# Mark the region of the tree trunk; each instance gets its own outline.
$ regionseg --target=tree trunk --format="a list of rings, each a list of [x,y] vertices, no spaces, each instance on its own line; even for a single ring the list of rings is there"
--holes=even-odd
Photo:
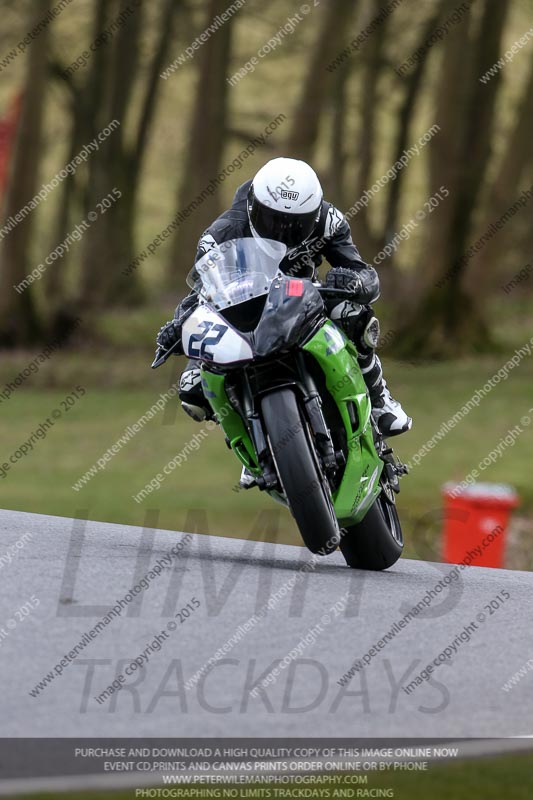
[[[328,71],[328,65],[342,49],[348,28],[357,4],[356,0],[335,0],[337,1],[325,4],[323,10],[313,12],[322,15],[319,19],[319,33],[311,52],[300,95],[294,114],[292,126],[288,139],[288,152],[292,157],[310,161],[313,156],[323,110],[327,100],[327,95],[333,80],[334,71]]]
[[[135,253],[134,237],[140,176],[155,112],[160,82],[159,74],[166,58],[172,38],[175,15],[181,7],[179,0],[165,0],[161,13],[159,28],[153,50],[153,56],[146,70],[147,75],[134,132],[130,137],[127,132],[136,92],[136,80],[140,64],[140,37],[145,21],[143,4],[136,6],[111,42],[99,50],[94,58],[87,87],[85,107],[82,113],[91,120],[91,131],[93,138],[112,120],[117,120],[122,124],[100,147],[97,154],[92,156],[89,171],[89,189],[85,203],[86,214],[95,210],[103,198],[118,190],[122,195],[91,227],[84,238],[81,291],[78,301],[85,307],[100,308],[112,305],[137,305],[145,298],[138,273],[124,274],[123,269],[133,260]],[[119,13],[126,14],[130,7],[129,0],[121,0],[118,6],[105,0],[97,0],[94,27],[101,31],[112,10],[114,19]]]
[[[361,197],[372,184],[372,177],[375,164],[376,145],[378,138],[376,127],[377,116],[380,106],[378,87],[385,60],[384,48],[389,17],[387,16],[370,38],[363,52],[364,60],[360,78],[361,92],[361,109],[356,154],[357,170],[355,184],[355,192],[351,202]],[[363,207],[352,219],[350,223],[353,229],[358,246],[363,256],[377,251],[377,238],[371,228],[367,206]],[[386,0],[373,0],[369,7],[369,18],[365,21],[368,25],[386,4]]]
[[[461,36],[461,24],[455,34],[449,34],[448,52],[444,59],[442,76],[449,88],[445,103],[456,101],[455,128],[448,119],[436,140],[440,140],[441,150],[448,149],[454,160],[442,160],[434,170],[434,175],[442,175],[443,184],[450,188],[450,194],[438,210],[448,212],[435,215],[434,225],[440,224],[440,235],[431,240],[431,249],[439,272],[430,271],[433,281],[424,294],[414,317],[398,337],[394,349],[404,357],[452,357],[462,353],[490,351],[493,346],[488,326],[484,318],[476,294],[465,289],[464,278],[468,261],[465,253],[468,249],[473,217],[483,184],[491,152],[495,103],[499,85],[499,76],[494,76],[488,86],[478,80],[499,58],[501,38],[510,0],[502,0],[497,6],[486,0],[476,40],[472,45],[472,68],[456,83],[450,56]]]
[[[448,244],[451,234],[454,198],[459,194],[462,174],[462,154],[460,136],[468,106],[468,83],[465,78],[472,70],[472,19],[469,11],[467,17],[449,33],[445,42],[439,77],[435,92],[437,100],[435,123],[439,126],[440,130],[428,146],[429,160],[429,192],[431,196],[443,186],[449,190],[450,196],[430,215],[427,240],[432,243],[423,254],[416,281],[418,288],[417,301],[434,285],[435,281],[449,266]]]
[[[507,145],[495,179],[491,186],[485,212],[474,239],[478,239],[488,227],[502,216],[510,206],[515,203],[520,192],[521,181],[525,171],[533,161],[533,151],[531,145],[533,138],[533,59],[532,57],[528,76],[518,109],[514,126],[506,138]],[[505,232],[501,232],[491,240],[490,247],[474,255],[465,278],[465,285],[469,291],[479,293],[482,289],[487,293],[501,278],[500,264],[504,256],[509,239]]]
[[[347,157],[346,144],[347,112],[347,101],[346,94],[348,80],[350,76],[350,69],[348,64],[339,67],[335,74],[331,94],[331,104],[330,108],[331,120],[331,138],[329,148],[329,163],[323,184],[325,195],[339,208],[344,210],[348,203],[346,187],[347,187],[346,172]]]
[[[198,240],[202,232],[220,212],[219,186],[212,183],[220,171],[227,125],[227,106],[228,86],[226,78],[230,56],[234,15],[211,37],[204,43],[198,56],[199,75],[186,155],[184,159],[178,196],[178,210],[184,210],[203,193],[203,196],[189,218],[182,224],[174,238],[168,270],[169,285],[175,287],[178,280],[187,274],[195,258]],[[207,14],[209,21],[227,10],[227,0],[209,0]]]
[[[46,275],[44,286],[49,324],[54,336],[64,340],[77,314],[67,288],[68,269],[71,262],[71,255],[68,251]],[[50,250],[56,247],[58,243],[63,242],[74,224],[73,209],[81,204],[76,204],[77,176],[70,174],[64,180],[60,189],[59,202],[50,240]],[[71,88],[72,95],[70,112],[71,120],[70,143],[64,163],[70,163],[80,151],[84,143],[85,121],[80,93]]]
[[[145,156],[151,128],[153,121],[161,83],[160,74],[166,60],[173,37],[175,20],[177,15],[181,10],[181,0],[165,0],[164,6],[161,15],[160,27],[152,61],[148,69],[148,77],[145,89],[134,148],[134,158],[137,176],[142,168],[142,164]]]
[[[412,72],[405,80],[405,93],[398,114],[398,125],[393,156],[393,164],[402,156],[409,143],[408,138],[411,125],[414,115],[430,50],[425,49]],[[388,243],[397,231],[398,213],[402,187],[405,179],[405,169],[402,169],[391,184],[387,202],[384,231],[380,247]],[[420,49],[437,27],[442,16],[456,0],[441,0],[422,28],[421,37],[413,51]]]
[[[501,72],[493,77],[488,85],[481,83],[478,78],[499,58],[501,40],[509,5],[509,0],[502,0],[495,6],[490,0],[486,0],[484,11],[478,36],[477,56],[474,61],[474,70],[471,79],[472,86],[463,135],[462,148],[463,161],[460,188],[454,211],[451,242],[450,259],[452,265],[456,265],[469,244],[468,238],[472,227],[472,219],[483,184],[492,149],[496,99],[501,82]],[[459,267],[458,274],[462,277],[465,267]]]
[[[50,28],[46,26],[32,44],[28,57],[21,113],[5,206],[5,219],[12,217],[34,197],[38,187],[39,166],[42,154],[42,137],[43,117],[46,82],[46,66]],[[36,313],[33,293],[31,285],[19,292],[14,289],[35,267],[29,260],[29,249],[34,223],[34,214],[32,210],[3,240],[0,255],[1,262],[0,281],[0,345],[9,347],[34,344],[44,334]],[[52,0],[34,0],[28,24],[28,30],[32,30],[49,12]]]
[[[108,137],[91,161],[91,190],[87,205],[87,211],[94,211],[103,198],[118,190],[122,195],[105,214],[93,224],[84,239],[82,298],[84,304],[96,309],[111,305],[137,305],[143,300],[144,295],[137,272],[125,276],[123,270],[135,256],[134,229],[139,176],[153,118],[159,85],[158,76],[171,40],[173,17],[180,5],[174,0],[167,0],[162,10],[161,25],[150,66],[136,133],[130,139],[127,134],[127,125],[133,104],[140,63],[140,35],[145,21],[144,8],[141,2],[122,26],[110,45],[107,67],[107,89],[100,83],[105,57],[94,63],[93,92],[92,103],[98,102],[98,131],[114,119],[119,120],[122,126]],[[118,12],[125,14],[129,8],[129,0],[120,0]]]
[[[109,212],[107,216],[99,217],[85,234],[83,240],[82,265],[78,303],[85,309],[104,307],[110,303],[110,255],[108,222]],[[113,118],[110,114],[113,77],[111,70],[114,40],[98,49],[93,56],[83,96],[87,141],[91,141]],[[84,216],[95,211],[96,205],[108,194],[110,179],[107,169],[110,164],[110,138],[100,146],[97,153],[91,155],[88,166],[88,177],[84,202]],[[113,0],[96,0],[93,27],[93,32],[101,32],[118,12],[118,4]],[[120,129],[111,134],[111,138],[123,135],[123,131]],[[124,120],[118,119],[122,126]]]

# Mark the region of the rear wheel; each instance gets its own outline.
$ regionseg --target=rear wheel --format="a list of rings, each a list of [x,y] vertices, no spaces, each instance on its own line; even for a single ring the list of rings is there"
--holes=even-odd
[[[345,529],[340,545],[341,550],[348,565],[353,568],[372,570],[383,570],[393,565],[400,557],[403,550],[403,535],[396,507],[393,500],[388,499],[383,490],[362,521]]]
[[[263,398],[261,404],[263,418],[280,481],[292,514],[295,519],[305,544],[314,553],[326,554],[335,550],[339,543],[340,533],[331,498],[329,484],[322,472],[308,427],[303,417],[294,392],[288,388],[267,395]]]

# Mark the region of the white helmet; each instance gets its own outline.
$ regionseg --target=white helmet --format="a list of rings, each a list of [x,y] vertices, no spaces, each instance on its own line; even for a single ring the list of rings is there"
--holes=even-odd
[[[311,235],[319,220],[322,207],[323,194],[319,180],[314,170],[305,162],[295,159],[279,157],[266,163],[254,177],[248,195],[248,214],[251,228],[254,236],[282,242],[290,249],[299,246]]]

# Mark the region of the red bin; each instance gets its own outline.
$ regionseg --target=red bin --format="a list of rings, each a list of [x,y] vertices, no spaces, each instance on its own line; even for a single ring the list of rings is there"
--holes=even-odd
[[[445,561],[449,563],[499,568],[504,566],[505,543],[511,510],[518,506],[518,496],[513,488],[505,484],[475,483],[463,488],[460,484],[448,483],[443,487],[444,507],[443,556]]]

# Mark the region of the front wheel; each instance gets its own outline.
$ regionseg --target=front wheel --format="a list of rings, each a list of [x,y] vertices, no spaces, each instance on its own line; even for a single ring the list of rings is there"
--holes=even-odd
[[[264,396],[261,405],[263,419],[279,478],[291,512],[297,524],[305,544],[311,552],[325,555],[337,548],[340,538],[340,531],[333,507],[329,485],[322,473],[308,427],[303,417],[294,392],[289,389],[283,389]]]
[[[396,507],[393,501],[389,500],[382,491],[362,521],[345,529],[340,544],[340,548],[348,565],[353,568],[369,570],[383,570],[393,565],[401,556],[403,549],[403,535]]]

